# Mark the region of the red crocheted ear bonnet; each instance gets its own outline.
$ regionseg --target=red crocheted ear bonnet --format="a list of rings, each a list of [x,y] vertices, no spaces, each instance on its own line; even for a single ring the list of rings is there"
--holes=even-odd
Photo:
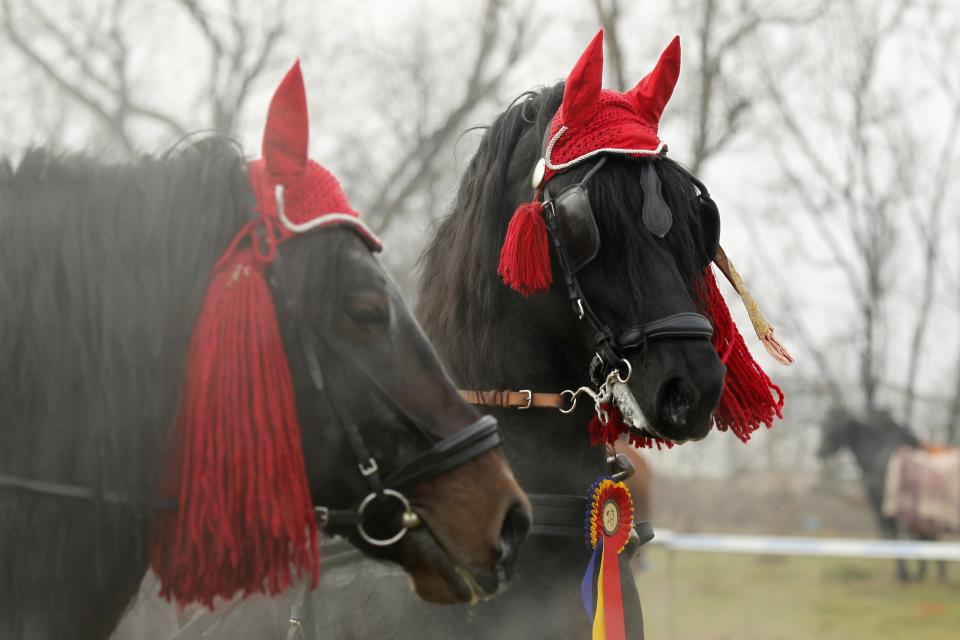
[[[624,93],[601,88],[603,64],[603,32],[601,29],[593,38],[567,79],[563,101],[550,126],[551,132],[545,155],[545,171],[541,185],[558,173],[598,154],[619,154],[640,157],[657,156],[666,151],[666,146],[658,137],[659,119],[676,85],[680,69],[680,36],[675,36],[661,55],[653,70],[632,89]]]
[[[559,173],[599,155],[621,155],[650,160],[663,156],[668,149],[658,136],[660,118],[678,80],[680,69],[680,40],[675,36],[664,50],[654,68],[633,88],[625,93],[602,88],[603,56],[603,29],[589,43],[566,80],[563,101],[551,122],[544,155],[533,169],[532,187],[535,191],[534,199],[519,206],[510,221],[502,248],[498,270],[506,284],[524,296],[547,291],[553,282],[549,243],[541,197],[543,186]],[[708,265],[701,293],[701,307],[709,313],[714,326],[713,344],[727,368],[724,390],[714,420],[720,430],[732,430],[744,442],[762,423],[770,427],[775,417],[782,417],[783,394],[753,359],[731,317]],[[732,265],[721,249],[714,260],[743,298],[758,336],[769,353],[783,364],[791,364],[792,358],[773,336],[773,329],[763,318]],[[605,432],[595,434],[595,440],[613,441],[623,429],[605,427]],[[652,446],[653,440],[643,438],[634,443],[642,446]]]
[[[319,567],[313,506],[306,478],[292,384],[271,294],[263,274],[282,242],[298,234],[326,227],[346,226],[356,232],[372,250],[379,250],[382,244],[351,207],[334,175],[307,157],[308,119],[303,78],[297,61],[280,84],[270,104],[263,140],[262,159],[250,161],[247,169],[256,200],[256,216],[241,228],[216,264],[193,331],[162,494],[177,501],[178,508],[156,516],[152,532],[150,564],[161,580],[161,594],[184,604],[195,600],[212,607],[214,598],[261,592],[278,594],[298,576],[309,576],[315,586]]]

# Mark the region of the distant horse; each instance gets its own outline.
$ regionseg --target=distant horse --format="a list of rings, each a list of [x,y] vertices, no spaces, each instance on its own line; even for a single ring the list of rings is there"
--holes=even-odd
[[[692,441],[705,437],[719,416],[726,371],[719,353],[743,358],[742,346],[717,340],[729,334],[729,324],[718,323],[711,275],[704,271],[716,252],[720,221],[705,188],[678,164],[664,157],[655,126],[679,72],[679,43],[671,43],[653,72],[628,94],[601,90],[602,40],[598,33],[564,84],[525,93],[501,114],[486,131],[462,179],[452,210],[425,251],[417,315],[469,401],[490,407],[503,427],[508,458],[534,505],[534,537],[526,543],[506,595],[471,607],[436,608],[403,599],[401,581],[370,572],[355,574],[358,595],[344,594],[337,612],[325,617],[318,634],[347,616],[354,619],[345,637],[546,639],[591,637],[591,623],[579,588],[591,554],[585,547],[586,493],[598,476],[619,472],[590,441],[608,443],[628,429],[635,443]],[[643,638],[639,595],[629,570],[620,570],[626,638]],[[644,147],[617,150],[606,138],[618,133]],[[352,613],[352,605],[378,601],[376,617]],[[732,375],[741,375],[731,356],[726,361]],[[624,568],[631,551],[619,555]]]
[[[893,539],[905,537],[924,540],[937,539],[928,532],[912,529],[909,524],[884,514],[882,507],[889,463],[893,455],[902,447],[917,448],[923,447],[920,440],[908,429],[894,421],[888,412],[879,411],[860,420],[844,409],[834,408],[827,415],[823,424],[821,444],[817,454],[822,458],[826,458],[847,447],[853,454],[860,470],[869,505],[874,515],[879,531],[884,538]],[[907,581],[911,579],[906,563],[903,559],[896,559],[896,577],[901,581]],[[923,580],[926,574],[926,560],[920,560],[916,579]],[[941,580],[946,578],[946,561],[938,561],[938,570]]]
[[[234,143],[216,138],[197,141],[163,155],[116,163],[34,149],[0,164],[0,638],[106,639],[152,563],[170,597],[211,603],[214,597],[278,592],[297,577],[317,581],[316,526],[345,535],[365,552],[403,564],[421,598],[456,603],[497,591],[511,572],[516,547],[526,531],[530,509],[498,446],[496,423],[462,402],[391,280],[373,255],[380,243],[350,208],[333,176],[306,156],[306,104],[299,67],[293,67],[272,101],[264,142],[264,159],[246,163]]]

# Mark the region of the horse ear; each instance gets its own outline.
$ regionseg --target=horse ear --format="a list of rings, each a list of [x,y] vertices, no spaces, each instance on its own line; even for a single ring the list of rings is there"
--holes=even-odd
[[[274,183],[287,184],[295,181],[303,175],[307,164],[308,118],[304,83],[298,59],[288,72],[278,87],[270,103],[263,139],[262,152],[267,174]]]
[[[662,53],[654,69],[626,94],[633,100],[639,113],[645,116],[651,123],[658,123],[664,108],[671,96],[679,76],[681,56],[679,36],[675,36]]]
[[[596,112],[602,84],[603,62],[603,30],[600,29],[586,48],[566,80],[563,101],[561,106],[562,124],[566,126],[571,126],[581,124],[589,120]]]

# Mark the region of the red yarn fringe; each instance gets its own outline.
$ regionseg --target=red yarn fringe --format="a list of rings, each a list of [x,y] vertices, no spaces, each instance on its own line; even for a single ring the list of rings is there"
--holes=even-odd
[[[615,405],[603,403],[600,407],[607,412],[608,420],[606,424],[602,423],[597,415],[594,415],[588,427],[591,446],[597,446],[605,444],[613,444],[622,434],[627,434],[629,443],[637,448],[656,448],[660,450],[664,448],[673,448],[674,444],[656,437],[643,436],[631,431],[624,421],[621,411]]]
[[[316,526],[306,477],[291,380],[270,293],[261,272],[263,262],[247,247],[226,260],[214,273],[192,336],[179,410],[173,434],[174,442],[165,495],[177,497],[179,509],[156,516],[151,538],[151,565],[161,580],[161,594],[182,604],[198,601],[211,608],[216,597],[229,598],[236,594],[280,593],[295,579],[308,574],[315,587],[319,573]]]
[[[708,266],[705,272],[705,289],[701,294],[713,320],[714,328],[713,345],[727,369],[724,387],[715,417],[715,426],[722,431],[731,430],[742,442],[747,442],[761,424],[771,428],[774,418],[782,418],[784,395],[779,386],[773,383],[757,362],[752,357],[732,318],[716,282],[712,269]]]
[[[506,284],[524,296],[547,291],[552,283],[552,274],[547,227],[542,214],[543,206],[541,202],[535,200],[519,206],[510,221],[501,251],[498,272]]]

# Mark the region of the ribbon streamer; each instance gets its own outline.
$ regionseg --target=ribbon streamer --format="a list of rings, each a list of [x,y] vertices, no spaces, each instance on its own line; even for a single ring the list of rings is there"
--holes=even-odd
[[[589,492],[590,502],[586,515],[585,530],[586,542],[593,552],[581,584],[581,595],[586,613],[592,624],[592,640],[625,640],[625,626],[620,579],[619,556],[628,542],[633,524],[633,507],[629,490],[623,482],[614,482],[609,476],[596,481]]]

